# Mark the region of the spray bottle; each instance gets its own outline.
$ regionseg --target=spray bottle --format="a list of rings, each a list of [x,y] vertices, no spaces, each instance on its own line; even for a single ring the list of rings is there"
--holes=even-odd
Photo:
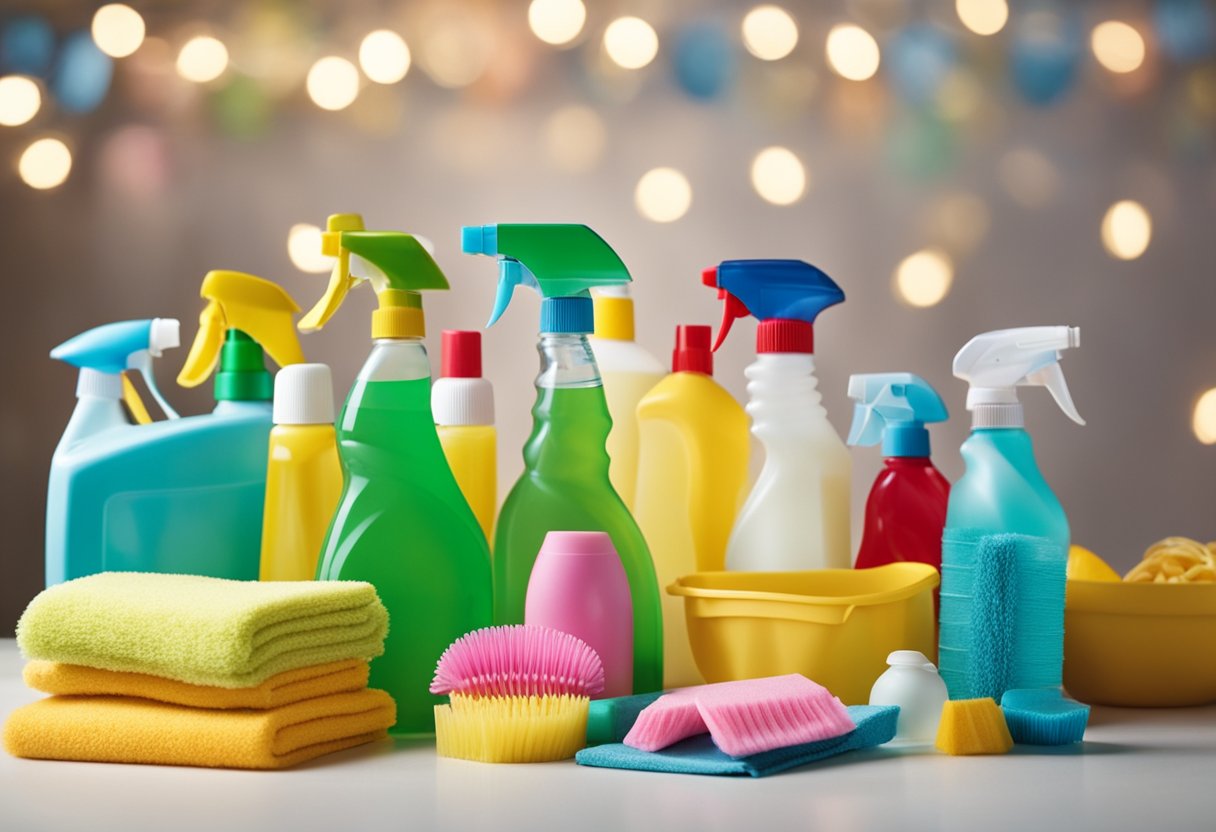
[[[844,301],[844,293],[826,274],[810,264],[795,260],[732,260],[703,272],[703,283],[719,289],[719,298],[725,301],[723,319],[714,349],[723,343],[735,319],[751,315],[760,321],[757,331],[757,360],[747,368],[749,402],[746,409],[753,421],[752,431],[765,447],[765,464],[735,523],[727,549],[726,568],[745,571],[789,571],[849,567],[851,557],[849,519],[851,462],[847,449],[828,420],[814,374],[813,323],[821,310]]]
[[[425,328],[420,291],[448,289],[446,276],[415,237],[401,232],[365,230],[360,215],[331,215],[323,239],[323,253],[337,258],[326,294],[298,324],[303,331],[319,330],[338,309],[353,286],[369,281],[380,305],[372,315],[373,348],[345,402],[336,427],[344,479],[343,493],[322,549],[319,580],[364,580],[374,584],[392,619],[384,655],[372,662],[370,685],[388,691],[397,702],[396,734],[431,733],[434,729],[433,707],[443,701],[427,692],[436,663],[445,648],[463,634],[492,623],[492,594],[489,551],[486,539],[445,458],[432,415],[430,363],[423,343]]]
[[[433,382],[431,403],[439,438],[449,464],[487,539],[491,541],[497,502],[497,450],[493,387],[482,375],[481,332],[446,330],[442,334],[441,376]]]
[[[628,508],[633,509],[638,472],[638,441],[637,406],[642,397],[665,376],[665,371],[661,362],[635,341],[634,303],[627,284],[603,287],[592,293],[594,307],[595,333],[589,340],[599,368],[612,424],[607,443],[610,460],[610,480]]]
[[[746,486],[750,445],[747,416],[739,402],[713,379],[713,358],[710,326],[677,326],[671,373],[652,388],[638,404],[639,444],[637,500],[634,514],[652,553],[660,587],[666,587],[690,573],[724,569],[727,543]],[[665,688],[702,684],[703,680],[692,656],[682,598],[663,593]]]
[[[922,562],[941,570],[941,542],[950,488],[948,481],[931,462],[929,434],[925,424],[947,420],[948,412],[940,397],[926,381],[911,373],[851,375],[848,388],[849,397],[857,402],[847,444],[871,446],[881,442],[885,465],[874,481],[865,507],[865,527],[855,566],[860,569],[907,561]]]
[[[508,495],[499,516],[494,547],[495,617],[497,624],[523,623],[528,579],[544,538],[551,531],[601,531],[609,533],[629,581],[634,619],[633,684],[635,693],[661,689],[663,679],[661,606],[655,574],[648,547],[634,519],[611,484],[605,443],[611,426],[600,375],[586,336],[594,330],[591,288],[629,283],[630,277],[616,252],[586,225],[499,225],[465,227],[461,243],[465,253],[498,256],[500,275],[491,325],[505,312],[515,286],[523,284],[536,289],[542,297],[539,346],[542,369],[536,381],[537,399],[533,408],[534,428],[523,450],[525,470]]]
[[[319,556],[329,524],[341,495],[342,479],[335,432],[331,369],[326,364],[297,364],[283,368],[276,376],[274,385],[273,426],[270,436],[260,567],[260,580],[312,580],[316,575]]]
[[[207,301],[200,328],[178,382],[190,387],[200,383],[217,367],[213,413],[130,426],[118,404],[123,391],[118,371],[131,364],[146,364],[147,358],[127,358],[141,342],[151,356],[177,341],[175,322],[140,322],[139,333],[101,328],[60,346],[52,355],[82,367],[78,406],[53,458],[48,491],[46,564],[48,585],[103,571],[135,571],[195,574],[242,580],[257,579],[271,414],[271,379],[262,357],[262,346],[280,366],[304,360],[291,320],[298,307],[279,286],[243,272],[214,271],[204,278],[200,294]],[[149,374],[149,389],[160,398]]]
[[[1065,512],[1038,469],[1016,388],[1020,386],[1045,386],[1064,413],[1079,424],[1084,424],[1074,405],[1059,363],[1062,350],[1079,347],[1079,329],[1065,326],[1042,326],[989,332],[973,338],[954,358],[953,373],[970,384],[965,406],[973,415],[973,431],[961,448],[966,470],[951,491],[943,542],[939,668],[953,698],[966,696],[971,684],[970,665],[973,648],[970,636],[975,543],[985,536],[1003,533],[1030,535],[1047,543],[1032,557],[1021,557],[1010,580],[1020,601],[1010,610],[998,610],[1012,632],[1009,688],[1060,687],[1061,681],[1065,587],[1070,531]]]

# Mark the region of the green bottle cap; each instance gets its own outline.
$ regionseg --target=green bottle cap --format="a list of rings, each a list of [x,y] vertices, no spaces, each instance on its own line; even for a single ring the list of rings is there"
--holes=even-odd
[[[271,401],[273,397],[273,380],[271,374],[266,370],[262,348],[248,335],[237,329],[228,329],[220,355],[220,365],[215,380],[215,400],[220,401]]]

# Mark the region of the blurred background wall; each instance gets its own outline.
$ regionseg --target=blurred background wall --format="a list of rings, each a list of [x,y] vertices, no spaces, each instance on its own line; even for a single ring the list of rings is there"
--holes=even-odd
[[[948,477],[961,474],[965,385],[950,376],[951,357],[972,334],[1000,327],[1066,323],[1082,327],[1082,345],[1062,362],[1087,427],[1072,425],[1039,389],[1023,395],[1042,469],[1071,516],[1074,539],[1127,569],[1151,542],[1170,533],[1216,539],[1216,391],[1216,330],[1215,7],[1201,0],[1056,3],[985,0],[781,0],[783,10],[752,13],[754,3],[543,0],[408,2],[133,2],[146,36],[129,13],[83,2],[7,3],[0,13],[0,292],[5,390],[0,396],[0,526],[4,533],[0,626],[7,631],[42,583],[44,493],[50,456],[74,404],[75,370],[46,357],[52,346],[93,325],[132,317],[181,317],[184,347],[159,361],[158,378],[183,413],[210,409],[210,387],[186,391],[172,384],[201,311],[197,285],[208,268],[243,269],[281,282],[305,309],[319,297],[327,279],[312,236],[329,212],[362,211],[370,228],[404,229],[430,238],[453,291],[425,297],[433,358],[441,329],[481,327],[492,305],[495,267],[459,253],[459,225],[503,221],[572,221],[589,223],[617,248],[635,278],[639,341],[666,360],[676,323],[717,323],[721,310],[699,271],[727,257],[796,257],[818,264],[846,290],[848,302],[824,313],[816,327],[820,384],[832,420],[843,433],[852,417],[845,387],[850,372],[913,370],[937,385],[952,410],[950,423],[932,429],[936,459]],[[502,492],[518,474],[533,394],[536,301],[530,297],[485,335],[485,366],[497,392]],[[372,295],[363,289],[323,332],[303,338],[308,357],[332,364],[340,398],[366,355]],[[717,378],[742,397],[755,323],[742,321],[717,357]],[[854,451],[854,527],[881,457],[874,447]]]

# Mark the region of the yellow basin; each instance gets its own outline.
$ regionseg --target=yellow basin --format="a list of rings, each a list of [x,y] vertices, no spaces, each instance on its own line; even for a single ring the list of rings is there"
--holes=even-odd
[[[863,570],[822,570],[798,572],[703,572],[679,578],[666,592],[684,598],[690,643],[697,666],[708,683],[799,672],[826,687],[847,704],[866,704],[872,683],[885,671],[887,654],[900,649],[916,650],[933,659],[937,652],[932,590],[941,582],[936,568],[918,563],[899,563]]]
[[[1063,682],[1071,696],[1085,703],[1145,707],[1193,706],[1216,702],[1216,583],[1166,584],[1081,580],[1067,581]]]

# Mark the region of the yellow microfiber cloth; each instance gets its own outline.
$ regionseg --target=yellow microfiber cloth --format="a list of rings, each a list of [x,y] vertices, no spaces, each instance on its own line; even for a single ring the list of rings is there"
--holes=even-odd
[[[381,738],[396,719],[395,703],[387,693],[375,689],[305,700],[269,710],[215,710],[194,708],[126,697],[51,696],[13,711],[4,727],[4,744],[13,756],[42,759],[261,769],[285,768],[319,756]]]
[[[369,659],[382,654],[388,615],[371,584],[363,582],[245,582],[197,576],[144,573],[100,573],[50,587],[34,598],[17,624],[18,644],[26,657],[117,671],[149,674],[197,685],[237,688],[255,687],[278,673],[345,659]]]
[[[350,660],[287,671],[271,677],[259,685],[247,688],[225,688],[197,685],[145,674],[120,672],[35,659],[24,667],[24,680],[28,687],[47,693],[59,695],[103,695],[136,697],[198,708],[229,709],[246,708],[269,709],[320,696],[360,690],[368,686],[369,664],[362,660]]]

